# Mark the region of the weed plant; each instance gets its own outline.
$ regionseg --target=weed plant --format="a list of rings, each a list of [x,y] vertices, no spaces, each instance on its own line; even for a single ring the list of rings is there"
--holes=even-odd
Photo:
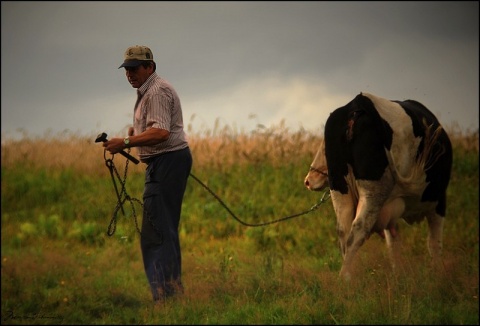
[[[1,323],[6,325],[101,324],[367,324],[479,324],[479,287],[478,132],[448,130],[454,146],[454,163],[448,194],[447,214],[444,233],[444,271],[430,267],[426,244],[426,223],[414,225],[401,224],[403,260],[398,273],[393,273],[389,265],[384,240],[379,237],[371,237],[358,253],[353,281],[345,283],[338,276],[342,260],[335,231],[335,216],[329,200],[307,214],[264,226],[247,226],[239,222],[196,179],[190,178],[185,196],[180,230],[185,294],[161,304],[153,304],[143,269],[137,228],[142,218],[141,202],[124,202],[124,214],[119,206],[109,170],[104,159],[112,159],[122,179],[126,168],[125,190],[130,197],[141,200],[145,165],[128,163],[122,155],[105,155],[102,145],[94,143],[95,135],[88,137],[65,133],[37,138],[27,136],[20,140],[2,139],[1,192],[2,236]],[[322,133],[314,134],[303,130],[292,132],[281,124],[270,128],[260,128],[248,134],[226,127],[189,134],[194,163],[192,173],[215,193],[243,223],[260,224],[308,210],[320,200],[322,193],[310,192],[303,185],[303,180],[320,143]],[[113,224],[115,233],[107,234]]]

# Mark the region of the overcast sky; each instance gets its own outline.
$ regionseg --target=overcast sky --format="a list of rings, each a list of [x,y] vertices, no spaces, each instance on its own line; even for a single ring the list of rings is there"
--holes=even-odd
[[[406,2],[326,2],[201,2],[118,2],[114,1],[46,2],[1,1],[1,118],[2,138],[18,138],[26,133],[31,136],[69,132],[90,136],[105,132],[110,136],[125,135],[125,128],[132,123],[132,112],[137,93],[126,80],[123,69],[117,69],[122,62],[125,49],[136,44],[149,46],[153,52],[158,74],[172,83],[181,97],[185,126],[190,125],[194,132],[228,126],[237,131],[249,132],[261,124],[267,127],[279,125],[283,120],[286,127],[293,131],[303,128],[310,131],[322,130],[329,113],[347,103],[362,91],[397,100],[416,99],[431,109],[445,126],[456,125],[465,130],[479,130],[479,2],[446,1]]]

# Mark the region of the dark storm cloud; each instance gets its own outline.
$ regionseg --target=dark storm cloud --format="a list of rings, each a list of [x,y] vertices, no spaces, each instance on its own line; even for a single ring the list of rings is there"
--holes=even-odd
[[[303,124],[310,128],[320,125],[329,112],[361,91],[369,91],[382,96],[399,99],[414,98],[424,102],[447,122],[458,121],[463,128],[478,128],[478,2],[208,2],[20,2],[2,1],[2,133],[12,133],[19,127],[38,134],[47,129],[89,132],[102,128],[118,131],[131,121],[131,107],[134,100],[134,90],[126,83],[123,71],[118,69],[125,48],[136,43],[152,47],[161,74],[174,83],[182,98],[186,119],[191,115],[211,126],[219,116],[227,123],[251,124],[247,117],[255,113],[262,124],[269,124],[284,119],[294,125]]]

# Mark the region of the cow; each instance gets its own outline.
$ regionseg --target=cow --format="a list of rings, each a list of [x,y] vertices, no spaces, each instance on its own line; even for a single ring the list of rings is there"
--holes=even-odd
[[[377,233],[385,238],[393,269],[400,240],[397,233],[399,219],[404,219],[409,225],[426,219],[428,223],[428,235],[427,246],[430,255],[435,262],[441,262],[444,218],[446,214],[446,191],[449,183],[453,158],[451,142],[446,132],[432,112],[419,102],[412,100],[399,101],[382,98],[368,93],[362,92],[346,105],[335,110],[329,116],[325,124],[323,139],[303,183],[310,191],[318,191],[329,188],[336,219],[336,229],[343,260],[339,276],[350,281],[352,273],[352,263],[355,255],[371,234]]]

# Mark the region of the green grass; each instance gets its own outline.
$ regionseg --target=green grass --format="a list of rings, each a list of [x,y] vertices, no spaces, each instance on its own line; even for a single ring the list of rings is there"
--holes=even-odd
[[[215,198],[191,177],[187,186],[180,230],[185,294],[163,304],[153,305],[144,272],[139,245],[139,238],[130,204],[125,205],[126,217],[118,210],[115,234],[106,235],[118,201],[100,151],[84,159],[88,149],[66,144],[70,157],[83,157],[80,168],[74,163],[47,163],[47,159],[12,159],[12,144],[2,145],[2,228],[1,323],[6,324],[264,324],[479,324],[478,281],[478,220],[478,146],[473,150],[455,143],[454,165],[449,189],[444,238],[444,270],[440,271],[430,265],[426,247],[426,224],[400,225],[403,241],[403,261],[397,274],[390,269],[384,241],[375,235],[368,240],[358,254],[353,282],[345,283],[337,276],[342,262],[335,231],[335,217],[330,200],[310,213],[267,226],[249,227],[236,221]],[[207,142],[192,146],[195,161],[192,173],[210,187],[241,220],[250,224],[263,223],[308,210],[319,201],[322,194],[308,191],[302,183],[316,148],[305,150],[310,145],[299,139],[299,146],[285,147],[273,157],[261,154],[260,148],[279,148],[278,138],[264,136],[257,140],[256,151],[234,138],[223,139],[223,146],[232,145],[234,149],[221,154]],[[130,196],[141,199],[144,175],[141,167],[129,166],[125,188]],[[32,148],[47,147],[50,140],[31,141]],[[138,224],[141,220],[141,206],[134,202]],[[122,158],[115,158],[120,173],[123,177]],[[88,144],[86,139],[77,139],[79,143]]]

